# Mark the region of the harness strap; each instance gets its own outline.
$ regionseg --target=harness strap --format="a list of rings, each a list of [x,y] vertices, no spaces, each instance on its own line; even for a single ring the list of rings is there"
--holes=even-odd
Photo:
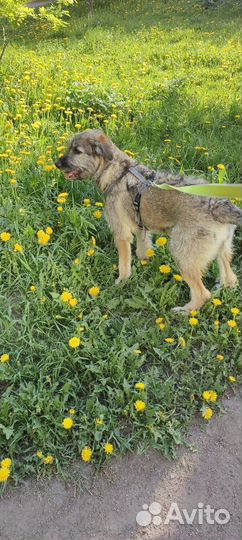
[[[142,183],[142,187],[140,190],[139,186],[134,186],[130,188],[130,190],[137,191],[134,198],[133,203],[136,213],[136,222],[139,228],[145,230],[143,231],[147,230],[142,221],[140,210],[140,208],[142,192],[146,189],[152,184],[152,180],[147,180],[136,168],[136,166],[132,166],[127,170],[137,178]]]
[[[113,189],[122,179],[127,173],[129,170],[128,163],[125,168],[123,170],[119,177],[114,180],[110,185],[109,184],[105,190],[104,188],[104,192],[105,196],[107,196],[111,193]]]

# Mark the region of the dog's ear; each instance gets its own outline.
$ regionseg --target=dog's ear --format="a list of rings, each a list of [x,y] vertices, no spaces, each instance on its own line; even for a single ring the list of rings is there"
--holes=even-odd
[[[108,139],[105,135],[99,135],[101,136],[97,139],[93,139],[91,144],[94,150],[95,154],[100,155],[105,159],[111,161],[113,158],[113,154],[112,150],[111,145]]]

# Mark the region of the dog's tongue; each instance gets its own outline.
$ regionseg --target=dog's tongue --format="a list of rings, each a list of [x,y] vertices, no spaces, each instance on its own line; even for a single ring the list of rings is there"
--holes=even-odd
[[[76,177],[78,173],[79,172],[75,170],[68,173],[65,173],[65,178],[67,179],[71,179],[76,178]]]

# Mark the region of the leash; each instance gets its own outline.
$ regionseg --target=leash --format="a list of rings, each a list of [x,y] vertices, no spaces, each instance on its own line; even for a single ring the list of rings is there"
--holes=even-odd
[[[235,199],[242,200],[242,184],[215,184],[213,183],[209,184],[191,185],[187,186],[179,187],[172,186],[164,183],[159,185],[153,184],[156,187],[165,190],[173,190],[181,192],[192,195],[211,197],[223,197],[234,200]]]

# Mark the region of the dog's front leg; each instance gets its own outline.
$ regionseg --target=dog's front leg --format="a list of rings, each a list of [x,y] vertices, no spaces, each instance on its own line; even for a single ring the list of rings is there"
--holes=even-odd
[[[121,239],[116,239],[116,245],[118,249],[119,259],[119,276],[116,280],[115,282],[116,284],[120,283],[120,281],[128,279],[131,274],[131,245],[130,241],[125,240]]]

